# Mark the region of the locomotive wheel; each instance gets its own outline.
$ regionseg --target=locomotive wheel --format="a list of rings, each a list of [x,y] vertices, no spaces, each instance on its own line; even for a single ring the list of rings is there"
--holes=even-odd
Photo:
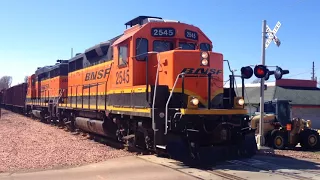
[[[310,130],[308,131],[306,131],[301,134],[301,140],[300,144],[302,147],[303,148],[309,150],[317,148],[317,147],[319,144],[319,136],[317,132]]]
[[[287,144],[287,138],[285,133],[280,131],[276,131],[272,133],[271,138],[272,142],[272,146],[276,149],[285,149],[285,148]]]

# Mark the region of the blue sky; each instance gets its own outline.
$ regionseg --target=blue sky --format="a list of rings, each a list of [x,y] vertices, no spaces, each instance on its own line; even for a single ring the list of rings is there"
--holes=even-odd
[[[137,16],[142,15],[160,16],[164,18],[177,20],[197,26],[205,32],[214,44],[214,50],[224,54],[224,58],[229,60],[233,69],[239,69],[243,66],[251,64],[257,64],[261,62],[261,36],[262,20],[266,19],[271,30],[279,20],[282,24],[277,34],[282,43],[279,49],[273,42],[266,52],[266,61],[268,65],[277,65],[290,70],[289,78],[310,79],[311,73],[312,61],[315,61],[316,73],[320,77],[320,46],[319,42],[320,38],[318,34],[320,26],[320,0],[271,0],[267,1],[257,0],[203,0],[165,1],[137,0],[133,1],[79,0],[57,0],[53,1],[35,0],[22,1],[11,0],[1,2],[0,9],[0,20],[1,24],[0,33],[0,76],[9,75],[13,77],[13,85],[22,82],[25,75],[31,75],[37,67],[54,64],[57,59],[68,59],[71,55],[70,49],[74,48],[74,54],[103,41],[107,40],[122,33],[125,28],[124,23]]]

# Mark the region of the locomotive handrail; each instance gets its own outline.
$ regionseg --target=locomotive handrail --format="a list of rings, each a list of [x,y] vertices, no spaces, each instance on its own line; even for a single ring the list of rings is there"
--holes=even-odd
[[[159,72],[160,60],[159,54],[157,51],[157,59],[158,63],[157,68],[156,77],[154,91],[153,99],[152,110],[152,129],[155,131],[157,131],[157,129],[155,129],[155,125],[154,112],[155,100],[157,87],[158,81]]]
[[[165,130],[164,134],[167,134],[167,132],[168,126],[167,128],[168,122],[168,106],[174,91],[176,85],[178,80],[182,74],[183,77],[185,75],[184,71],[183,73],[178,74],[176,78],[175,82],[169,96],[166,104],[165,115]]]

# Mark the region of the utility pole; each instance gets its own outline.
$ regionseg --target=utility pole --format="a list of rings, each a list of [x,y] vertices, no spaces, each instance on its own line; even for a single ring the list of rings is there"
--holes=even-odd
[[[71,48],[71,59],[73,56],[73,48]]]
[[[281,43],[280,41],[275,34],[276,34],[279,29],[281,25],[282,24],[278,21],[276,25],[272,31],[271,30],[266,23],[266,20],[263,20],[262,27],[262,48],[261,61],[261,65],[265,66],[265,51],[269,46],[272,40],[278,47],[279,47]],[[261,78],[260,85],[260,118],[259,129],[259,133],[257,137],[257,142],[259,147],[260,147],[264,146],[265,142],[264,135],[264,123],[263,119],[264,115],[264,86],[265,78]],[[267,34],[268,36],[268,37],[266,36]]]
[[[315,81],[315,71],[314,66],[314,62],[313,60],[312,71],[312,80]]]

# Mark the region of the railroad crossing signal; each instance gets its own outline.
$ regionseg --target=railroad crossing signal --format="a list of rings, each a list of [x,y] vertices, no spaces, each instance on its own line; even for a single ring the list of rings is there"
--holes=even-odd
[[[245,66],[241,68],[241,77],[245,79],[250,79],[253,75],[254,73],[255,77],[259,78],[263,78],[267,81],[270,77],[271,75],[275,75],[274,76],[276,80],[282,79],[282,76],[286,74],[289,74],[289,70],[283,70],[281,67],[277,66],[276,65],[276,70],[270,70],[266,67],[268,66],[263,65],[259,64],[261,65],[255,65],[254,69],[253,69],[249,66]]]
[[[271,74],[272,76],[275,72],[276,71],[271,71],[268,69],[267,68],[267,72],[264,78],[265,78],[265,80],[266,82],[269,78]]]
[[[257,65],[256,67],[255,65],[254,72],[255,76],[258,78],[264,78],[265,77],[267,73],[267,69],[266,66],[262,65]]]
[[[242,78],[246,79],[250,79],[252,77],[253,73],[253,69],[249,66],[244,66],[246,67],[242,67],[241,70],[241,74]]]
[[[281,67],[277,67],[275,73],[274,71],[274,75],[277,80],[281,79],[284,74],[289,74],[289,70],[282,70],[282,68]]]
[[[282,24],[278,21],[273,30],[271,32],[271,30],[267,24],[266,26],[266,30],[268,37],[265,44],[265,48],[269,48],[268,47],[270,44],[272,40],[278,47],[281,45],[281,41],[279,39],[276,35],[276,34],[278,31],[281,25]]]

